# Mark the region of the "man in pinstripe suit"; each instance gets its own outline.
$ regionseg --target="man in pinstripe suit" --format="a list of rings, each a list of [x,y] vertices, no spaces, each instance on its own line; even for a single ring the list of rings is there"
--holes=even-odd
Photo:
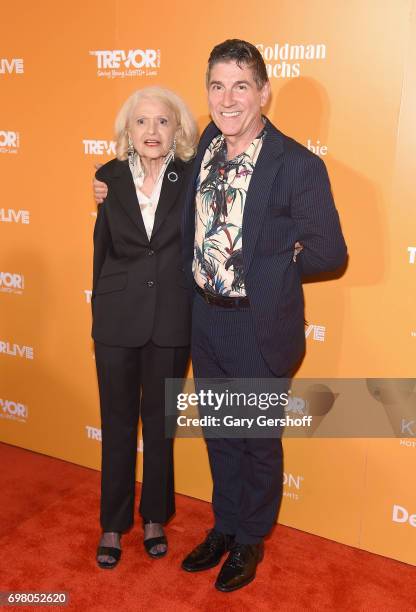
[[[208,99],[212,120],[201,137],[193,173],[185,200],[184,223],[185,274],[194,286],[192,356],[195,378],[264,378],[289,377],[303,357],[305,346],[302,276],[335,270],[346,261],[346,248],[324,163],[307,149],[278,131],[261,113],[270,95],[270,85],[262,57],[254,46],[242,40],[229,40],[216,46],[210,54],[207,75]],[[204,541],[183,560],[182,567],[191,573],[216,566],[225,553],[229,552],[215,583],[216,589],[232,592],[254,580],[257,565],[263,554],[263,539],[275,523],[282,496],[283,461],[281,439],[276,438],[206,439],[213,479],[213,505],[215,524]]]

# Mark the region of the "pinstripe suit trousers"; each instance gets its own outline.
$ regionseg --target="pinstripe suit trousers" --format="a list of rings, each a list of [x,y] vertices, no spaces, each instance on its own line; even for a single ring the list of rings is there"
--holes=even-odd
[[[283,456],[281,439],[277,437],[260,439],[246,438],[206,439],[213,482],[213,507],[216,530],[235,535],[237,541],[243,544],[254,544],[260,542],[268,533],[275,523],[282,497],[283,479]],[[254,325],[250,308],[226,309],[208,304],[196,293],[193,306],[192,359],[195,378],[275,378],[263,357],[255,336]]]

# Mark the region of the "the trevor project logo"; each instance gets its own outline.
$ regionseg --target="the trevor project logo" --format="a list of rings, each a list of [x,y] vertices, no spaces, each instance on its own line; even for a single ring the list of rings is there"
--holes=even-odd
[[[24,276],[20,274],[0,271],[0,292],[9,293],[22,294],[24,287]]]
[[[91,440],[96,440],[94,441],[102,442],[102,433],[101,429],[91,426],[87,425],[85,426],[87,438]],[[138,443],[137,452],[143,452],[143,443],[142,439],[139,439]]]
[[[160,49],[131,49],[129,50],[98,50],[90,51],[90,56],[96,56],[97,76],[111,79],[142,76],[154,76],[158,74],[158,69],[160,66]]]
[[[85,155],[95,155],[104,156],[102,155],[115,156],[116,154],[116,145],[115,141],[85,139],[83,140],[84,152]]]
[[[102,440],[101,433],[101,429],[87,425],[85,426],[88,439],[95,440],[101,442]]]
[[[0,153],[17,154],[18,152],[20,141],[19,133],[14,131],[6,130],[0,130]]]
[[[28,417],[28,407],[21,403],[13,401],[0,398],[0,418],[22,422],[26,422]]]
[[[308,408],[306,402],[303,398],[294,396],[290,396],[288,399],[288,404],[284,409],[286,413],[290,413],[297,416],[303,416],[308,414]]]

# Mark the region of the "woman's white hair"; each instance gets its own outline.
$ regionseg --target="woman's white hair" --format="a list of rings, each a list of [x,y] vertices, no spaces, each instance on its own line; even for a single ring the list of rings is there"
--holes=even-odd
[[[175,155],[184,161],[188,161],[195,156],[198,135],[196,123],[190,111],[182,99],[176,94],[170,90],[165,88],[155,86],[141,89],[136,91],[125,101],[118,114],[115,123],[116,149],[116,155],[119,160],[125,160],[128,156],[128,130],[134,109],[141,99],[156,99],[162,102],[174,112],[178,125],[178,129],[176,135],[176,150]]]

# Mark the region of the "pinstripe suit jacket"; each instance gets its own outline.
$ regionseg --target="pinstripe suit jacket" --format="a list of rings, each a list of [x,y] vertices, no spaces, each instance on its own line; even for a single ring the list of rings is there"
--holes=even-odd
[[[266,119],[266,136],[250,182],[244,209],[242,232],[242,248],[246,291],[250,301],[258,342],[265,360],[276,375],[286,374],[300,362],[305,351],[304,308],[302,277],[335,270],[344,264],[347,253],[324,162],[306,148],[282,133]],[[185,273],[189,283],[193,283],[192,268],[195,226],[195,185],[206,148],[220,130],[211,122],[202,135],[186,195],[183,221]],[[304,248],[294,263],[293,254],[295,241],[301,242]]]

